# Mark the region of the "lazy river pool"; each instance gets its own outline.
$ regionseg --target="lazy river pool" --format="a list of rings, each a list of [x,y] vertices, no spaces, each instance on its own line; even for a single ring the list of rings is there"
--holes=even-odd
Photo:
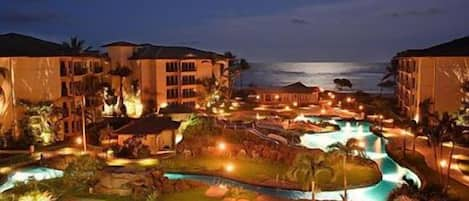
[[[411,171],[406,168],[400,166],[388,156],[385,150],[386,140],[376,136],[369,131],[370,123],[364,122],[355,122],[335,120],[329,120],[340,126],[341,130],[336,132],[320,134],[306,134],[301,137],[301,145],[310,148],[318,148],[326,150],[327,146],[336,142],[341,142],[345,143],[349,138],[356,138],[366,143],[366,149],[367,155],[377,163],[382,171],[383,177],[382,181],[375,185],[367,187],[352,189],[348,191],[350,200],[373,201],[386,201],[387,197],[392,190],[401,183],[402,177],[405,176],[413,180],[419,185],[421,185],[420,179]],[[312,193],[308,192],[261,187],[242,183],[219,177],[188,174],[165,173],[171,179],[190,179],[199,181],[210,184],[220,185],[235,186],[265,194],[292,199],[310,199]],[[17,171],[8,177],[8,181],[4,184],[0,186],[0,192],[1,192],[13,187],[14,183],[18,181],[24,181],[33,176],[38,180],[59,177],[63,174],[61,171],[40,167],[33,167],[24,169]],[[320,192],[315,195],[317,199],[341,200],[341,195],[344,191],[328,191],[326,192]],[[312,120],[324,120],[317,118],[309,118]]]

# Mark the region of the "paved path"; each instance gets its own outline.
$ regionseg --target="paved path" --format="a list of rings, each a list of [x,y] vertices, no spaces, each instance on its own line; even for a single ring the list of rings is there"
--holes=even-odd
[[[452,165],[450,173],[450,177],[465,185],[469,187],[469,176],[464,175],[459,168],[456,160],[454,159],[460,156],[467,156],[469,161],[469,149],[467,148],[456,146],[454,152]],[[428,166],[435,170],[437,169],[436,165],[440,165],[440,163],[435,164],[435,161],[432,148],[428,144],[427,139],[422,137],[416,138],[416,151],[423,155]],[[407,134],[404,130],[395,128],[393,129],[386,129],[384,136],[396,139],[401,148],[405,137],[406,143],[407,150],[412,151],[413,147],[413,135]],[[443,147],[442,157],[440,160],[444,159],[449,163],[449,153],[451,148],[450,145],[445,144]],[[447,172],[447,168],[443,168],[445,176]]]

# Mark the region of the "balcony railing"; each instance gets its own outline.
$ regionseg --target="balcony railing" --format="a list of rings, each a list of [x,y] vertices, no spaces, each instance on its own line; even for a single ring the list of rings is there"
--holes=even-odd
[[[93,72],[96,73],[102,73],[103,71],[103,67],[101,66],[97,66],[93,68]]]
[[[74,75],[77,76],[83,75],[88,73],[88,69],[84,67],[78,66],[80,67],[75,66],[74,69]]]

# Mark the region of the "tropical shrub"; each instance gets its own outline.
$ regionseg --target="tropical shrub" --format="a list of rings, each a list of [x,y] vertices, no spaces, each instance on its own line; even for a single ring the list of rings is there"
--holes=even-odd
[[[102,169],[104,165],[102,161],[88,155],[83,155],[78,157],[68,165],[64,172],[63,180],[65,184],[70,187],[81,188],[85,188],[94,185],[98,180],[98,170]]]
[[[47,191],[42,192],[37,190],[33,190],[35,191],[30,191],[18,197],[18,201],[54,201],[56,200],[55,196],[51,193]]]
[[[130,158],[145,158],[150,157],[151,153],[149,147],[143,143],[142,139],[143,138],[138,136],[134,136],[124,141],[123,145],[120,149],[117,155],[121,157]]]

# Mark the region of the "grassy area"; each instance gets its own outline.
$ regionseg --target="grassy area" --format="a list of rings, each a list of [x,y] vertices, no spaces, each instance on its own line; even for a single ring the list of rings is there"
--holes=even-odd
[[[406,158],[402,158],[402,152],[399,148],[399,150],[392,150],[394,158],[407,164],[416,171],[420,172],[422,176],[424,176],[429,186],[433,185],[437,185],[440,183],[438,173],[426,165],[425,161],[424,156],[419,153],[406,152]],[[455,180],[451,179],[449,186],[448,195],[450,198],[458,200],[469,200],[469,187],[466,186],[460,183]]]
[[[167,171],[198,173],[209,173],[231,177],[247,182],[264,183],[272,183],[278,179],[282,180],[286,180],[286,174],[289,168],[286,164],[278,163],[262,160],[226,158],[212,156],[204,156],[185,159],[180,156],[174,158],[161,161],[162,167]],[[361,165],[355,162],[349,162],[347,165],[347,175],[349,186],[360,186],[373,184],[381,179],[380,174],[378,170],[367,165]],[[317,179],[319,184],[323,190],[333,190],[342,188],[343,176],[342,166],[338,165],[333,167],[333,174],[325,172],[323,174],[319,174]],[[232,164],[234,168],[233,172],[226,172],[225,169],[227,164]]]

